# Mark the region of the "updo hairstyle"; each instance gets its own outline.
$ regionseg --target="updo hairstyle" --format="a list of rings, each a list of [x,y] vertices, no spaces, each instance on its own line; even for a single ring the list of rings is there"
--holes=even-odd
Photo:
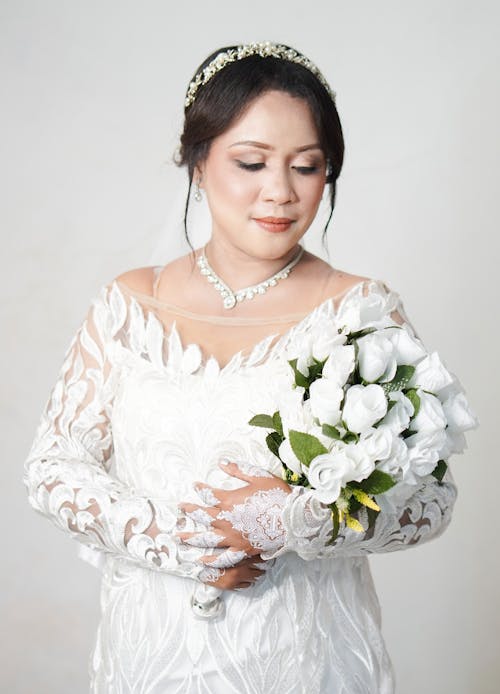
[[[195,167],[207,158],[212,141],[226,131],[243,113],[253,100],[270,90],[279,90],[307,102],[319,135],[319,141],[325,155],[327,166],[327,183],[330,187],[330,213],[322,234],[323,243],[333,213],[336,193],[336,183],[342,168],[344,153],[344,139],[340,121],[335,103],[325,87],[313,73],[302,65],[272,56],[250,55],[226,65],[198,89],[194,102],[185,109],[184,126],[175,163],[179,166],[187,166],[189,185],[184,214],[184,229],[187,242],[194,252],[188,233],[187,223],[190,195]],[[205,68],[220,52],[238,48],[230,45],[213,52],[197,69],[193,78]]]

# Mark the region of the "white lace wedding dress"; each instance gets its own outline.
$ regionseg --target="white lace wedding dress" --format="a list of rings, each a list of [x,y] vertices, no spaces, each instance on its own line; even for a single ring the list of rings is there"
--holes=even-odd
[[[384,302],[387,312],[407,322],[400,296],[378,280],[363,280],[339,296],[328,298],[306,315],[277,319],[273,335],[267,322],[223,318],[210,321],[137,292],[117,280],[102,288],[70,346],[40,422],[25,467],[24,480],[32,506],[81,543],[81,556],[102,569],[101,619],[89,665],[92,692],[103,694],[384,694],[394,693],[394,675],[381,632],[380,612],[367,554],[403,549],[439,536],[449,523],[457,491],[449,470],[442,482],[426,482],[395,515],[381,512],[369,536],[344,528],[330,553],[320,559],[290,551],[271,562],[266,574],[250,589],[224,592],[225,612],[222,618],[203,621],[195,617],[189,603],[201,567],[194,561],[208,550],[189,548],[175,540],[178,502],[201,502],[191,487],[194,480],[204,480],[216,486],[239,486],[218,467],[219,459],[250,461],[280,475],[277,459],[266,448],[264,431],[247,423],[255,413],[274,412],[277,393],[291,386],[283,351],[291,338],[309,330],[320,317],[337,315],[361,303],[368,312],[373,302]],[[232,329],[247,331],[243,339],[254,348],[238,351],[222,368],[205,344],[226,338]]]

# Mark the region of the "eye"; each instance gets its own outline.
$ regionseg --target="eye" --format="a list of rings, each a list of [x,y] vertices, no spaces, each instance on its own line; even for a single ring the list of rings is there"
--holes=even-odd
[[[296,167],[292,167],[298,172],[303,175],[308,175],[313,173],[317,171],[319,167],[315,166],[307,167],[302,167],[298,166]]]
[[[264,165],[264,163],[246,163],[242,161],[238,160],[236,160],[237,165],[241,168],[245,170],[252,171],[256,171],[261,169]]]

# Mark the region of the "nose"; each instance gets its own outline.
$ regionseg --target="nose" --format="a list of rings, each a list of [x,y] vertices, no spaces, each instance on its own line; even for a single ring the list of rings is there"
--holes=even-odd
[[[270,170],[263,186],[262,193],[263,199],[267,201],[271,201],[281,205],[298,200],[297,196],[291,180],[290,173],[288,167],[277,167],[276,169]]]

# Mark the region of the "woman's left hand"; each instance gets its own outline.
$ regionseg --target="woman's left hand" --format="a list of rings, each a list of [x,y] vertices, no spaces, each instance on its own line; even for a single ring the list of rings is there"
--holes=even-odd
[[[201,506],[190,503],[182,503],[178,506],[196,522],[205,526],[207,531],[195,533],[179,531],[178,535],[184,543],[198,547],[216,548],[227,551],[229,567],[235,552],[244,552],[247,557],[255,556],[264,551],[271,551],[281,548],[285,541],[285,531],[282,521],[282,512],[287,496],[291,492],[291,488],[285,481],[261,468],[249,464],[220,463],[221,468],[228,474],[247,482],[246,486],[231,490],[212,487],[206,483],[196,482],[194,487],[201,498],[208,506]],[[217,566],[224,562],[223,553],[212,557],[218,560]]]

